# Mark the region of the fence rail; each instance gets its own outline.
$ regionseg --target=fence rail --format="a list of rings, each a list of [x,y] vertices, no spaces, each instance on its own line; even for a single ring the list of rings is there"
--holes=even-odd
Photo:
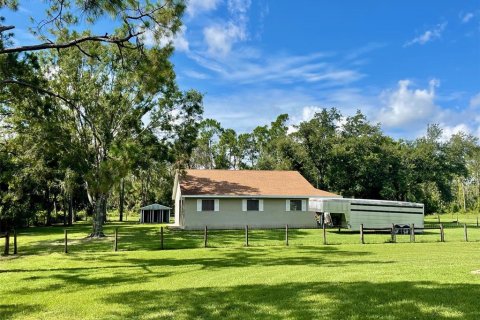
[[[338,233],[338,227],[327,228],[325,225],[320,228],[293,228],[288,225],[282,227],[262,228],[253,228],[247,225],[242,229],[216,229],[206,226],[201,230],[184,230],[172,229],[157,225],[139,227],[117,226],[110,227],[105,238],[97,240],[86,239],[85,229],[80,232],[75,227],[64,229],[56,229],[56,235],[43,238],[39,242],[33,233],[31,238],[27,230],[20,233],[19,237],[21,241],[18,250],[19,254],[35,254],[45,252],[63,252],[67,254],[72,252],[95,251],[154,250],[165,250],[189,248],[247,247],[256,246],[310,246],[356,244],[424,242],[480,242],[480,229],[470,224],[463,224],[458,228],[445,228],[442,224],[431,226],[418,227],[412,224],[404,227],[397,226],[377,228],[366,227],[361,225],[359,231],[343,230]],[[17,254],[17,232],[0,234],[6,240],[0,242],[0,248],[4,241],[3,255],[8,255],[12,253],[11,241],[13,237],[13,254]]]

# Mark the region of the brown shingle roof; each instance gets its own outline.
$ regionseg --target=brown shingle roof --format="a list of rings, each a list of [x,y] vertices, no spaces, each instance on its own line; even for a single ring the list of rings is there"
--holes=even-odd
[[[186,174],[179,180],[182,195],[210,195],[233,196],[247,195],[258,196],[308,196],[335,197],[338,195],[314,188],[301,174],[296,171],[274,171],[252,170],[186,170]]]

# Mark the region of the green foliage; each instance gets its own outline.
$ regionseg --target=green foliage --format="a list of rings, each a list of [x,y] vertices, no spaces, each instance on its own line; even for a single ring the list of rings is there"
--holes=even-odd
[[[447,141],[443,140],[441,128],[437,125],[428,126],[426,136],[412,141],[396,140],[387,136],[381,131],[380,124],[373,124],[359,111],[353,116],[343,117],[337,109],[324,109],[314,115],[311,120],[305,121],[290,129],[288,125],[288,114],[281,115],[269,125],[257,127],[250,132],[238,134],[233,130],[223,128],[217,121],[210,119],[204,120],[200,126],[200,131],[193,154],[192,167],[201,168],[275,170],[296,170],[302,173],[315,187],[338,193],[346,197],[424,202],[426,206],[427,213],[480,207],[480,191],[478,163],[479,147],[477,139],[465,134],[455,134]]]

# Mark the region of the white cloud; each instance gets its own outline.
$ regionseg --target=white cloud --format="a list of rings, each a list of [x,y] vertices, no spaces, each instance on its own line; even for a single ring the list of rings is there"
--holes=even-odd
[[[209,79],[211,77],[207,74],[203,73],[193,70],[186,70],[185,69],[184,74],[191,78],[203,80],[205,79]]]
[[[331,62],[327,62],[327,59],[331,54],[319,52],[308,55],[289,55],[271,56],[264,59],[259,51],[238,50],[227,57],[219,58],[221,57],[214,58],[191,53],[190,57],[203,67],[216,73],[222,80],[226,80],[244,84],[272,82],[289,84],[297,82],[322,83],[328,85],[341,85],[351,83],[365,76],[357,70],[342,66],[342,68]]]
[[[438,85],[438,80],[430,80],[428,89],[414,89],[410,88],[411,84],[410,80],[402,80],[398,82],[398,88],[395,90],[388,90],[383,92],[381,96],[385,106],[381,108],[378,119],[385,127],[415,127],[419,124],[424,124],[426,120],[431,119],[439,109],[435,104],[435,89]]]
[[[249,8],[250,8],[251,2],[250,0],[228,0],[227,5],[228,11],[232,14],[246,14]]]
[[[479,107],[480,107],[480,92],[478,93],[470,99],[470,107],[474,108]]]
[[[206,27],[203,31],[205,40],[208,47],[208,52],[213,56],[219,56],[223,57],[227,56],[230,52],[233,44],[246,38],[246,33],[245,28],[236,24],[232,22],[225,25],[219,24]]]
[[[463,123],[460,123],[456,125],[451,126],[447,124],[442,123],[440,126],[443,130],[442,135],[442,140],[447,140],[453,135],[462,132],[466,134],[470,134],[472,133],[470,128],[467,124]]]
[[[207,48],[208,53],[213,57],[220,57],[218,58],[226,57],[231,51],[233,45],[238,42],[247,40],[248,38],[247,26],[248,18],[247,14],[251,4],[250,0],[228,0],[227,6],[230,16],[229,21],[217,22],[204,28],[203,31],[204,38]]]
[[[422,34],[409,41],[405,43],[404,47],[410,46],[416,44],[423,45],[429,42],[437,39],[441,37],[442,33],[445,29],[448,23],[444,22],[435,26],[434,28],[426,31]]]
[[[462,24],[463,23],[467,23],[474,17],[474,13],[470,12],[469,12],[465,14],[460,16]]]
[[[186,13],[191,17],[193,17],[201,13],[215,10],[220,1],[221,0],[188,0],[187,4]]]

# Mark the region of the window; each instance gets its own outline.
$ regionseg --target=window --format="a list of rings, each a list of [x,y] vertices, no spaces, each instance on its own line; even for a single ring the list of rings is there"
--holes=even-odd
[[[259,200],[248,199],[247,202],[247,211],[259,211]]]
[[[201,205],[201,211],[214,211],[215,209],[215,200],[213,199],[203,199]]]
[[[302,200],[290,200],[290,211],[302,211]]]

